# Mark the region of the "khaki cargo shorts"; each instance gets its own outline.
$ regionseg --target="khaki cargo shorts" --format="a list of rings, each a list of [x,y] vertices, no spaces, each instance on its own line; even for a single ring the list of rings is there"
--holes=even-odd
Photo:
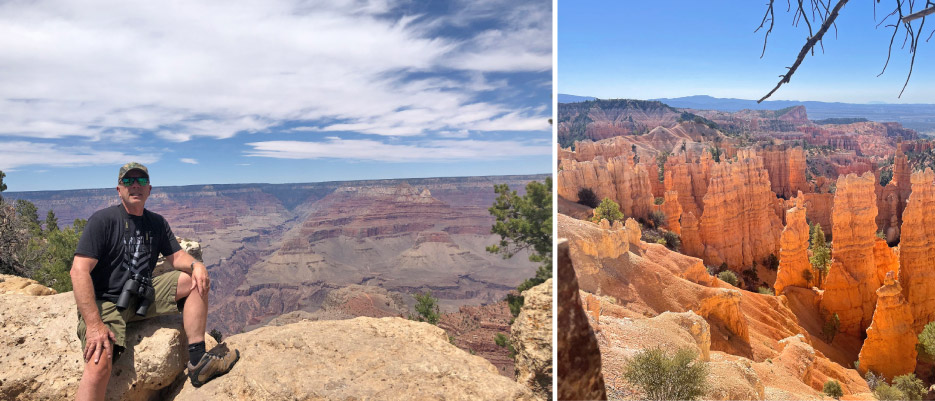
[[[126,328],[127,323],[165,315],[177,314],[181,312],[185,299],[175,302],[180,271],[172,271],[153,278],[153,285],[155,292],[155,298],[145,316],[136,316],[139,300],[136,296],[130,302],[127,308],[121,311],[116,307],[115,303],[105,300],[96,300],[97,307],[103,322],[116,338],[113,357],[115,361],[125,348]],[[78,317],[77,335],[81,341],[81,351],[84,352],[86,345],[86,324],[79,310]]]

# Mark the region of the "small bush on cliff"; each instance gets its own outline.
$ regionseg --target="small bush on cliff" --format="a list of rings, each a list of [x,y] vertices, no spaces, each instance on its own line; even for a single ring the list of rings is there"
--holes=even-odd
[[[623,376],[627,381],[642,390],[644,399],[653,400],[692,400],[700,397],[706,392],[706,380],[708,373],[708,368],[705,362],[696,359],[696,353],[690,349],[684,348],[677,351],[670,357],[661,347],[639,351],[628,364],[624,367]]]
[[[775,295],[773,290],[770,288],[764,286],[760,286],[757,291],[758,293],[768,295]]]
[[[721,280],[736,287],[739,281],[737,277],[733,271],[723,271],[718,273],[717,277]]]
[[[427,322],[434,325],[438,323],[440,316],[439,307],[437,303],[437,298],[433,297],[429,291],[424,293],[419,293],[412,295],[416,300],[415,310],[417,314],[414,316],[410,315],[410,319],[417,320],[421,322]]]
[[[839,383],[835,380],[829,380],[824,383],[823,392],[827,395],[837,400],[842,396],[843,396],[843,392],[841,387]]]
[[[840,327],[840,320],[838,314],[834,313],[826,321],[823,326],[823,333],[828,343],[832,343]]]
[[[667,217],[664,212],[656,210],[650,213],[649,218],[655,228],[660,228],[666,225],[666,221]]]
[[[665,231],[661,236],[665,239],[667,248],[674,251],[678,251],[681,246],[681,241],[678,235],[671,231]]]
[[[876,398],[881,401],[886,401],[907,400],[907,397],[904,393],[894,386],[891,386],[882,381],[873,391],[873,393]]]
[[[656,197],[654,200],[654,204],[657,205],[662,205],[664,202],[664,198],[662,197]]]
[[[893,379],[893,386],[900,390],[906,397],[906,399],[915,401],[922,400],[924,395],[926,395],[927,391],[923,381],[917,378],[913,372],[905,375],[898,376]]]
[[[515,359],[516,351],[508,337],[501,333],[497,333],[495,336],[495,343],[499,346],[503,348],[507,348],[509,352],[509,357]]]
[[[593,208],[595,208],[599,205],[600,201],[594,192],[589,188],[583,188],[578,191],[578,199],[577,203]]]
[[[605,198],[594,211],[592,221],[598,223],[603,219],[607,219],[609,223],[613,223],[614,221],[623,220],[624,216],[622,212],[620,212],[618,204],[609,198]]]
[[[766,266],[769,270],[776,271],[778,270],[779,262],[779,261],[778,257],[774,254],[770,254],[766,259],[764,262],[765,268]]]
[[[925,357],[929,359],[935,359],[935,321],[925,324],[923,331],[918,336],[919,348],[926,354]]]

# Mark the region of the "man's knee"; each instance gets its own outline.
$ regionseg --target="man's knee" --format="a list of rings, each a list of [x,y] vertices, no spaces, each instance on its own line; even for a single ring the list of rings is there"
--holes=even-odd
[[[176,295],[176,301],[182,300],[191,294],[192,279],[190,275],[183,273],[179,275],[177,284]]]
[[[85,366],[85,374],[93,383],[105,382],[109,380],[112,370],[112,360],[104,353],[98,363],[94,363],[93,359],[87,362]]]

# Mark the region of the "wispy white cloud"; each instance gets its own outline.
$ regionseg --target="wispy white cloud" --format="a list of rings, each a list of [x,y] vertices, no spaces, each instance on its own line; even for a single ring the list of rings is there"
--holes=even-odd
[[[156,154],[145,153],[131,154],[115,151],[98,150],[88,146],[63,146],[47,143],[39,143],[24,141],[12,141],[8,142],[0,142],[0,170],[10,170],[25,166],[60,167],[71,167],[105,165],[121,165],[130,160],[134,160],[146,164],[158,161],[160,156]]]
[[[198,161],[192,158],[182,158],[181,157],[180,162],[188,164],[192,164],[194,165],[198,164]]]
[[[260,132],[284,121],[331,119],[345,122],[324,129],[394,136],[425,135],[432,131],[489,130],[548,130],[545,111],[477,99],[478,93],[495,90],[506,82],[486,80],[486,71],[544,71],[551,68],[551,3],[514,6],[512,2],[456,3],[453,8],[462,8],[461,17],[499,21],[496,27],[459,39],[435,36],[437,24],[458,24],[458,18],[406,16],[395,20],[385,16],[398,5],[396,1],[366,0],[319,1],[287,0],[249,1],[229,3],[181,2],[140,3],[111,0],[91,0],[79,3],[57,0],[0,3],[0,71],[0,135],[39,138],[85,137],[91,140],[124,142],[136,139],[134,132],[148,131],[167,141],[184,142],[196,137],[230,138],[239,132]],[[446,76],[453,69],[467,75],[467,79]],[[412,72],[434,77],[411,80]]]
[[[439,140],[432,140],[410,144],[393,144],[369,139],[355,140],[327,137],[325,142],[283,141],[271,141],[248,143],[254,150],[246,152],[247,156],[278,158],[283,159],[310,159],[333,158],[393,162],[427,162],[455,161],[469,159],[487,160],[546,155],[551,154],[551,144],[547,141],[537,144],[531,144],[521,141]]]

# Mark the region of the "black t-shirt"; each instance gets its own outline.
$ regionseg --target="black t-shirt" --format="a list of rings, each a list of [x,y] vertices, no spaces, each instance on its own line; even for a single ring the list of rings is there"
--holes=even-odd
[[[142,216],[133,216],[128,213],[122,204],[96,211],[89,219],[80,239],[75,253],[99,260],[91,273],[96,298],[116,302],[126,281],[133,274],[137,272],[150,278],[159,254],[167,256],[182,249],[164,218],[158,214],[145,210]]]

